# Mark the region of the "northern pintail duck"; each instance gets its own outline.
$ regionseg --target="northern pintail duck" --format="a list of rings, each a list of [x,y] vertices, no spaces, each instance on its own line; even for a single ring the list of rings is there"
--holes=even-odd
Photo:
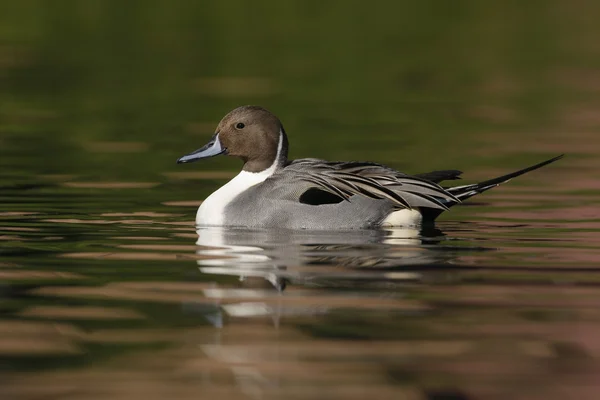
[[[185,163],[223,154],[240,158],[244,163],[242,171],[230,181],[209,196],[197,210],[196,224],[206,226],[227,226],[327,230],[371,228],[385,226],[405,226],[432,223],[439,214],[464,200],[518,176],[558,160],[562,155],[521,170],[479,183],[445,188],[439,185],[441,181],[459,179],[462,171],[446,170],[413,175],[409,175],[374,162],[332,162],[312,158],[288,160],[288,139],[282,124],[276,116],[264,108],[256,106],[243,106],[233,110],[221,120],[212,139],[203,147],[178,159],[177,163]]]

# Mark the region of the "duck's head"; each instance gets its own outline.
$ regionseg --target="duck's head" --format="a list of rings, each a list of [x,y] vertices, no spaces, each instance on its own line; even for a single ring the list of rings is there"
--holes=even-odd
[[[274,114],[259,106],[243,106],[235,109],[227,114],[220,122],[212,139],[203,147],[178,159],[176,163],[187,163],[222,154],[237,157],[244,161],[244,170],[250,172],[261,172],[273,166],[282,166],[287,160],[287,138],[281,122]]]

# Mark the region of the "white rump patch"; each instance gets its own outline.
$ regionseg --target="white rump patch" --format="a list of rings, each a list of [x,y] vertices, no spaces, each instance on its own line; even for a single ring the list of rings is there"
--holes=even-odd
[[[415,210],[407,209],[403,209],[390,213],[381,224],[382,227],[414,226],[421,225],[422,221],[422,215],[419,211]]]

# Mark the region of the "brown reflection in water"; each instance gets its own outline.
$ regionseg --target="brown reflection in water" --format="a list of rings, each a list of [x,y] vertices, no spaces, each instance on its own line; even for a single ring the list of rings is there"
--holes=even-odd
[[[532,307],[540,307],[546,309],[563,309],[596,308],[600,306],[600,299],[597,288],[573,287],[562,288],[558,285],[552,286],[521,285],[516,286],[496,284],[492,286],[488,285],[474,285],[462,286],[458,292],[455,287],[429,287],[425,292],[428,299],[446,299],[443,301],[456,305],[460,304],[474,306],[513,307],[525,308]]]
[[[593,383],[598,369],[583,356],[572,355],[564,361],[560,344],[563,339],[597,343],[597,337],[572,335],[573,325],[551,323],[540,324],[512,321],[502,325],[478,320],[478,312],[461,323],[449,321],[438,326],[438,331],[454,338],[422,339],[404,341],[376,340],[366,341],[315,339],[288,325],[275,329],[271,324],[254,321],[244,322],[237,320],[221,328],[182,328],[165,331],[149,330],[140,334],[141,343],[165,341],[178,344],[165,350],[124,354],[115,359],[73,370],[12,374],[4,386],[4,393],[35,397],[52,395],[58,398],[76,393],[82,398],[97,398],[126,399],[143,397],[149,399],[176,398],[180,399],[215,398],[289,398],[293,399],[328,398],[353,399],[423,399],[425,390],[461,387],[463,392],[479,398],[516,398],[523,394],[531,395],[529,387],[535,386],[535,398],[560,399],[562,392],[545,393],[546,388],[568,383],[587,386]],[[117,343],[138,342],[135,331],[128,330],[81,332],[63,324],[63,339],[78,343]],[[395,371],[404,372],[413,378],[402,381],[394,380]],[[599,326],[588,323],[580,326],[592,328],[589,333],[597,332]],[[536,339],[538,334],[546,336],[546,329],[551,333],[547,341]],[[581,374],[575,382],[573,376],[564,367]],[[47,333],[49,325],[37,325]]]
[[[39,174],[41,175],[37,175],[37,177],[46,180],[55,181],[59,181],[63,182],[73,180],[79,176],[80,175],[70,174]]]
[[[60,184],[63,186],[73,188],[83,188],[106,189],[121,189],[152,188],[161,184],[158,182],[65,182]]]
[[[600,236],[597,232],[591,231],[587,232],[581,231],[583,232],[568,232],[567,244],[570,241],[577,242],[581,243],[585,245],[600,244]]]
[[[565,203],[563,202],[573,203],[586,200],[585,197],[580,199],[572,194],[561,194],[539,191],[532,192],[530,191],[526,192],[517,188],[506,186],[502,191],[493,192],[485,195],[494,200],[492,203],[496,206],[496,199],[502,200],[521,201],[526,202],[531,205],[553,203]]]
[[[140,142],[119,142],[117,141],[113,142],[107,141],[102,142],[86,142],[81,145],[87,150],[91,152],[110,153],[135,153],[147,151],[149,147],[148,143]]]
[[[43,240],[47,241],[52,240],[60,240],[64,238],[60,236],[46,236],[42,237],[30,238],[14,235],[0,235],[0,240],[7,241],[14,241],[18,242],[23,241],[38,241]]]
[[[571,221],[568,221],[561,224],[561,228],[574,229],[572,230],[579,229],[600,230],[600,221],[590,221],[592,222],[584,221],[579,221],[575,222]]]
[[[416,340],[408,342],[373,341],[363,346],[364,342],[349,340],[337,341],[313,339],[309,342],[302,340],[291,340],[274,347],[265,342],[261,345],[254,343],[247,345],[242,344],[236,345],[206,345],[202,347],[213,359],[228,362],[235,360],[239,362],[267,362],[275,360],[279,357],[292,359],[297,357],[301,359],[311,360],[328,359],[345,359],[360,358],[405,356],[438,357],[448,357],[463,354],[473,349],[473,344],[463,340]]]
[[[289,289],[284,297],[274,290],[241,289],[230,293],[215,291],[214,285],[206,283],[152,282],[122,282],[113,283],[100,287],[81,287],[62,286],[44,287],[32,290],[34,294],[47,296],[95,298],[100,297],[124,300],[142,300],[156,302],[196,302],[212,304],[217,300],[221,304],[231,304],[236,305],[236,310],[245,310],[252,311],[254,306],[261,307],[267,307],[271,310],[275,310],[277,306],[304,309],[334,309],[339,308],[374,309],[422,311],[429,308],[420,301],[406,299],[374,296],[370,297],[361,296],[357,298],[351,294],[344,296],[318,291]]]
[[[171,245],[141,244],[134,244],[132,245],[119,245],[116,247],[125,249],[146,250],[169,251],[194,252],[198,247],[194,245]]]
[[[390,297],[391,293],[361,292],[340,292],[291,286],[283,295],[273,290],[242,289],[199,282],[120,282],[98,287],[52,286],[29,291],[33,295],[151,302],[200,306],[226,316],[224,325],[157,330],[103,329],[82,332],[66,325],[60,340],[78,350],[87,343],[169,343],[168,349],[123,353],[114,359],[81,368],[61,371],[12,374],[4,392],[24,396],[54,395],[61,398],[74,393],[83,398],[191,398],[219,396],[223,398],[327,398],[360,399],[367,397],[387,399],[406,398],[422,399],[429,390],[458,388],[473,398],[531,398],[530,386],[535,386],[535,398],[560,399],[557,384],[593,384],[600,370],[593,363],[600,355],[600,316],[597,289],[568,286],[506,285],[423,285],[405,288],[400,297]],[[371,327],[374,338],[367,340],[348,340],[335,334],[338,324],[326,318],[333,310],[356,313],[361,311],[379,325]],[[333,338],[314,336],[301,327],[317,328],[332,323]],[[528,313],[552,313],[554,319],[527,319]],[[269,313],[236,314],[244,306],[247,310],[268,309]],[[274,324],[272,318],[277,311],[284,316],[283,323]],[[556,389],[539,398],[540,388]],[[409,326],[413,334],[406,340],[403,330]],[[568,381],[574,373],[578,374],[577,382]],[[378,335],[397,339],[377,339]],[[352,331],[363,329],[353,325]]]
[[[148,222],[148,225],[144,225],[144,230],[156,230],[163,231],[168,230],[169,232],[182,231],[190,232],[195,230],[195,228],[192,221],[188,222],[184,222],[176,224],[178,225],[182,225],[185,227],[178,227],[160,226],[161,225],[168,225],[168,223],[154,224],[159,226],[151,226],[152,224]],[[125,225],[124,228],[127,229],[136,229],[136,226],[131,226]]]
[[[600,90],[600,74],[597,69],[587,67],[575,66],[555,66],[549,74],[557,84],[572,90],[597,94]]]
[[[541,247],[536,249],[528,248],[524,248],[520,251],[513,249],[498,250],[493,254],[483,255],[467,255],[458,257],[458,261],[467,265],[493,267],[501,268],[506,266],[519,267],[524,267],[528,269],[555,270],[569,270],[570,268],[597,267],[600,260],[600,251],[593,249],[567,249],[560,247]]]
[[[595,154],[585,157],[581,157],[576,159],[570,160],[569,166],[579,172],[586,171],[591,172],[596,176],[597,167],[600,166],[600,160],[596,157],[597,153],[593,153]]]
[[[38,232],[42,230],[38,228],[20,227],[0,227],[0,230],[6,231],[23,232]]]
[[[519,113],[515,109],[496,105],[484,104],[479,105],[475,105],[466,110],[467,114],[478,119],[495,123],[514,123],[520,119]]]
[[[32,290],[31,293],[44,296],[83,298],[115,299],[122,300],[147,301],[162,303],[179,303],[183,301],[192,301],[198,303],[214,304],[213,300],[207,298],[201,294],[202,287],[207,287],[196,283],[192,293],[187,292],[188,288],[183,293],[179,290],[170,290],[171,285],[162,286],[167,283],[159,283],[145,287],[138,287],[134,285],[115,283],[111,283],[104,286],[98,287],[59,287],[55,286],[51,287],[45,287]]]
[[[98,220],[86,220],[70,218],[67,218],[63,219],[47,219],[41,220],[45,222],[60,223],[83,224],[96,224],[100,225],[105,224],[110,224],[119,223],[120,221]]]
[[[70,218],[63,219],[45,219],[41,221],[48,222],[58,223],[81,224],[95,224],[99,225],[112,224],[124,224],[128,225],[143,224],[151,224],[155,222],[151,220],[103,220],[89,219],[89,220]]]
[[[22,265],[14,263],[8,262],[0,262],[0,267],[13,268],[18,268],[22,267]]]
[[[225,259],[230,258],[225,256],[219,257],[206,256],[202,255],[186,253],[178,253],[174,254],[151,252],[78,252],[74,253],[66,253],[58,255],[58,257],[81,259],[93,259],[116,260],[129,260],[162,261],[166,260],[177,261],[185,261],[210,258],[221,258]]]
[[[24,241],[28,240],[28,239],[20,237],[21,236],[11,235],[0,235],[0,241]]]
[[[202,202],[201,200],[193,200],[191,201],[170,201],[162,202],[161,204],[168,206],[183,207],[199,207]]]
[[[587,173],[583,174],[577,174],[577,176],[573,176],[573,174],[562,174],[554,177],[561,182],[561,187],[564,190],[570,190],[575,191],[586,190],[590,191],[593,190],[597,191],[600,190],[600,178],[591,176]]]
[[[165,342],[168,343],[172,342],[176,339],[176,335],[174,331],[169,329],[158,330],[150,329],[138,330],[140,329],[99,329],[92,331],[87,331],[77,338],[81,341],[88,343],[115,344],[144,344],[161,343]]]
[[[230,171],[185,171],[181,172],[166,172],[162,174],[173,179],[196,179],[201,180],[205,179],[216,180],[228,180],[234,177],[238,173]]]
[[[545,264],[541,266],[525,269],[505,270],[504,266],[493,267],[489,267],[483,270],[461,272],[460,277],[461,281],[478,282],[484,281],[488,283],[504,283],[513,282],[516,284],[530,283],[556,285],[572,284],[575,282],[578,284],[587,284],[600,285],[600,273],[596,272],[565,272],[563,271],[559,274],[555,273],[563,267],[550,266]]]
[[[196,240],[198,236],[196,233],[175,233],[170,236],[176,237],[193,239]]]
[[[159,225],[161,226],[146,227],[143,229],[155,229],[186,230],[194,230],[193,222],[183,221],[178,222],[172,221],[159,221],[151,219],[144,220],[140,219],[123,219],[115,220],[93,219],[87,219],[66,218],[62,219],[43,219],[44,222],[79,224],[90,224],[103,225],[116,224],[125,225],[124,228],[130,228],[136,225]],[[190,228],[171,228],[171,226],[186,226]]]
[[[99,216],[108,217],[145,217],[156,218],[169,217],[180,216],[184,214],[165,213],[149,212],[131,212],[129,213],[103,213]]]
[[[170,398],[185,399],[266,399],[310,399],[319,398],[362,399],[372,397],[383,400],[391,399],[418,400],[423,399],[417,388],[401,385],[390,385],[381,378],[377,379],[376,371],[370,371],[366,365],[357,368],[347,364],[324,366],[313,363],[298,366],[302,369],[303,375],[293,368],[289,371],[292,376],[298,376],[293,380],[277,384],[277,374],[265,378],[251,367],[241,366],[235,367],[235,371],[231,371],[225,366],[213,362],[197,363],[195,367],[181,368],[177,361],[182,356],[188,359],[182,352],[159,352],[161,359],[169,358],[168,369],[149,360],[135,360],[135,369],[130,371],[114,372],[108,370],[73,372],[72,380],[62,373],[49,373],[26,377],[12,377],[4,392],[10,395],[18,393],[28,398],[48,397],[59,398],[76,393],[86,398],[95,399],[108,398],[117,400],[121,399],[142,398],[150,400]],[[242,388],[230,383],[235,378],[247,381]],[[330,376],[335,386],[323,385],[326,376]],[[154,371],[142,365],[145,362],[156,366]],[[280,366],[284,372],[291,366],[284,363]],[[318,380],[313,387],[310,383],[311,378]],[[214,378],[215,382],[204,383]],[[270,387],[261,388],[261,383]]]
[[[597,142],[598,112],[597,114],[598,105],[580,105],[564,113],[561,122],[565,125],[544,133],[525,134],[517,130],[508,130],[497,132],[488,132],[479,138],[482,144],[479,150],[474,150],[475,154],[494,157],[500,154],[517,154],[526,148],[531,152],[540,153],[540,157],[562,154],[573,155],[592,155],[597,154],[596,146],[590,145]],[[533,179],[552,180],[552,173],[540,172],[530,175],[528,179]],[[568,168],[566,158],[564,164],[551,167],[555,172]],[[565,140],[565,131],[569,131],[569,140]],[[503,140],[497,140],[501,136]],[[590,122],[594,125],[592,129]],[[540,140],[541,136],[545,140]]]
[[[46,280],[63,279],[84,279],[85,276],[78,274],[70,272],[50,271],[41,271],[31,270],[0,270],[0,279],[15,281],[26,280],[38,280],[42,279]],[[13,266],[11,265],[5,265],[8,266]]]
[[[145,319],[143,315],[135,311],[127,309],[111,307],[112,308],[102,307],[80,306],[32,306],[18,313],[19,316],[26,317],[56,319],[92,319],[96,320],[117,319]]]
[[[141,236],[114,236],[116,237],[111,237],[111,239],[118,240],[123,240],[142,241],[160,241],[167,240],[169,239],[165,237],[161,237]]]
[[[520,201],[522,202],[516,201],[502,201],[494,200],[492,203],[495,209],[496,208],[503,209],[520,208],[524,208],[530,206],[530,202]]]
[[[578,154],[593,153],[593,146],[589,146],[589,143],[594,143],[594,140],[597,138],[595,130],[600,126],[600,115],[598,112],[598,104],[586,102],[568,106],[564,108],[563,112],[560,115],[561,122],[565,125],[575,127],[583,131],[575,135],[580,139],[587,139],[587,141],[577,143],[582,146],[579,148]],[[573,148],[570,144],[569,148]]]
[[[52,355],[77,354],[82,352],[81,348],[74,343],[69,336],[77,334],[78,330],[71,325],[48,322],[10,321],[4,320],[0,322],[0,356],[21,355]]]
[[[40,214],[37,212],[27,212],[11,211],[7,211],[5,212],[0,212],[0,217],[5,216],[9,217],[12,216],[26,216]]]

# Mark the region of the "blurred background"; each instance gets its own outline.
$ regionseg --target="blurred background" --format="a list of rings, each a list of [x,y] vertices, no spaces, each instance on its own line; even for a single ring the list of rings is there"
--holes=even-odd
[[[597,312],[598,254],[600,169],[598,158],[600,119],[600,3],[588,0],[504,1],[272,1],[23,0],[0,2],[0,282],[0,389],[9,399],[68,398],[213,398],[363,398],[377,392],[377,398],[562,398],[576,392],[578,398],[598,398],[599,316]],[[442,216],[437,251],[409,241],[411,260],[430,265],[448,262],[474,269],[410,276],[421,284],[404,293],[386,271],[374,287],[364,274],[364,285],[341,285],[339,263],[387,259],[391,247],[365,247],[336,249],[329,259],[312,262],[329,266],[329,280],[313,287],[301,279],[284,292],[299,301],[295,308],[266,311],[245,319],[220,307],[223,302],[278,299],[269,285],[247,289],[233,273],[209,276],[198,270],[193,221],[197,204],[240,169],[240,161],[221,157],[190,165],[175,165],[177,158],[205,144],[223,115],[244,103],[262,105],[281,117],[290,139],[290,157],[377,161],[410,173],[442,169],[463,169],[466,183],[502,174],[566,152],[565,160],[513,182]],[[401,248],[394,248],[391,266],[402,266]]]
[[[157,180],[165,170],[182,171],[170,161],[205,142],[224,113],[241,104],[261,104],[280,116],[290,135],[292,157],[378,160],[410,171],[426,168],[464,168],[540,159],[540,153],[574,152],[565,142],[588,148],[592,130],[600,124],[596,111],[600,87],[597,12],[595,2],[532,1],[485,4],[475,1],[444,2],[440,1],[410,2],[376,1],[367,8],[362,2],[311,1],[265,2],[226,1],[215,3],[187,1],[62,1],[52,2],[29,0],[3,3],[0,11],[0,105],[3,174],[76,173],[91,179]],[[240,164],[218,159],[204,164],[201,168],[237,169]]]

